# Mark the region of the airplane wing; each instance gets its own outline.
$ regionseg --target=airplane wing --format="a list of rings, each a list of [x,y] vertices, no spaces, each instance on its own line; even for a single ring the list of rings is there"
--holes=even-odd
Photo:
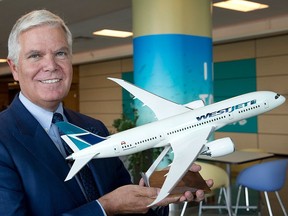
[[[182,178],[191,166],[196,159],[202,148],[204,144],[206,144],[210,134],[214,131],[213,127],[207,127],[196,131],[197,132],[183,138],[178,139],[170,142],[174,152],[174,158],[169,171],[160,192],[155,200],[148,206],[152,206],[165,199],[178,183]]]
[[[134,99],[136,98],[143,102],[143,104],[148,106],[155,114],[158,120],[159,120],[189,111],[191,109],[182,105],[177,104],[171,101],[165,99],[149,92],[121,79],[113,78],[107,78],[117,83],[133,95],[134,95]]]

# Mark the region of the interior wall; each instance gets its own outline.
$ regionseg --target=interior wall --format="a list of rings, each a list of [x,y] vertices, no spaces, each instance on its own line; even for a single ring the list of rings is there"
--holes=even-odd
[[[275,91],[283,95],[288,98],[288,89],[287,85],[288,81],[288,34],[286,35],[276,36],[265,38],[222,44],[214,45],[214,62],[221,62],[255,58],[256,60],[256,74],[257,90],[268,90]],[[111,131],[115,130],[112,125],[114,119],[121,117],[122,111],[122,91],[120,87],[106,78],[108,77],[116,77],[121,78],[122,72],[129,72],[133,71],[133,61],[131,57],[126,59],[122,59],[83,65],[79,66],[80,99],[80,112],[101,120],[108,126]],[[288,102],[280,107],[262,115],[258,116],[258,133],[250,133],[216,132],[215,137],[217,138],[229,136],[234,140],[237,149],[248,148],[262,148],[267,151],[282,154],[288,154]],[[240,85],[234,88],[241,88]]]
[[[266,90],[274,91],[285,96],[287,99],[288,93],[288,89],[287,85],[288,81],[288,34],[284,35],[264,38],[232,43],[215,45],[214,48],[214,62],[221,62],[245,59],[256,58],[256,75],[257,91]],[[226,133],[216,132],[216,138],[228,136],[234,140],[237,149],[248,148],[260,148],[270,152],[281,154],[288,154],[288,133],[287,129],[288,125],[288,103],[286,102],[285,104],[267,113],[258,116],[258,133],[251,134],[247,133]]]
[[[80,112],[102,121],[108,128],[110,132],[115,132],[115,129],[112,125],[115,119],[121,118],[122,114],[122,88],[117,84],[107,79],[107,77],[120,78],[123,72],[129,72],[133,71],[132,57],[127,59],[112,60],[110,61],[83,65],[79,66],[79,90]]]
[[[72,110],[79,112],[79,67],[77,66],[73,66],[73,77],[69,93],[68,94],[64,99],[63,102],[64,106]]]

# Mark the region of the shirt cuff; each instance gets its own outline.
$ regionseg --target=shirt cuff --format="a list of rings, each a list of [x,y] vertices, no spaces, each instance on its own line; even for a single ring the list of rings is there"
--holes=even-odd
[[[101,204],[97,199],[96,201],[101,208],[102,212],[103,212],[103,216],[107,216],[107,215]]]

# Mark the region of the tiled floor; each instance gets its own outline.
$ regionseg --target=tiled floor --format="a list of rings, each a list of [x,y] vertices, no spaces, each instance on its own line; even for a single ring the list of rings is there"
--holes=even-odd
[[[206,210],[202,212],[202,216],[225,216],[229,214],[225,211],[211,210]],[[196,207],[194,208],[190,208],[186,210],[184,216],[194,216],[198,215],[198,208]],[[254,210],[253,210],[249,212],[243,211],[240,212],[236,215],[243,216],[258,216],[259,214]],[[181,211],[171,211],[169,215],[170,216],[179,216],[181,215]]]
[[[222,209],[223,210],[213,209],[207,209],[202,211],[202,216],[224,216],[228,215],[227,211]],[[242,216],[256,216],[261,215],[259,212],[259,215],[257,210],[251,210],[247,211],[242,209],[243,210],[239,210],[237,215]],[[184,214],[184,216],[193,216],[198,215],[198,210],[199,210],[198,206],[193,206],[195,207],[191,207],[187,208]],[[182,212],[182,206],[179,206],[179,208],[175,208],[175,207],[171,209],[169,216],[180,216]],[[265,212],[263,215],[267,215]]]
[[[238,216],[269,216],[266,204],[265,199],[262,193],[261,192],[261,197],[259,197],[259,193],[257,191],[253,191],[249,190],[249,197],[250,205],[254,206],[258,205],[258,201],[260,201],[260,209],[261,213],[259,213],[257,209],[252,209],[248,211],[245,210],[247,209],[242,209],[238,210]],[[202,216],[217,216],[219,215],[224,216],[228,215],[227,211],[223,208],[220,212],[218,209],[206,209],[202,211]],[[283,214],[279,205],[277,201],[276,200],[274,193],[269,193],[269,197],[271,201],[272,209],[274,215],[283,215]],[[198,204],[189,204],[185,212],[184,216],[191,216],[198,215],[198,211],[199,209]],[[183,204],[178,204],[176,205],[170,206],[170,212],[169,216],[180,216],[182,211]],[[235,206],[236,195],[234,194],[237,194],[237,188],[232,188],[232,197],[233,205]],[[242,195],[240,199],[241,201],[240,205],[244,206],[244,196]],[[283,199],[283,193],[282,196],[282,200],[285,206],[287,212],[287,204]],[[209,204],[213,204],[214,200],[212,199]]]

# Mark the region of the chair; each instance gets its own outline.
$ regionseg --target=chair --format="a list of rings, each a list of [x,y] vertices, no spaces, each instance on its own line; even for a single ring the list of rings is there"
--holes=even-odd
[[[205,179],[213,179],[214,183],[211,189],[213,194],[213,190],[218,189],[220,189],[218,198],[217,203],[217,205],[203,205],[203,200],[199,205],[199,215],[202,215],[202,209],[227,209],[229,215],[232,215],[231,210],[229,206],[229,202],[227,198],[226,188],[229,187],[229,178],[227,172],[223,169],[215,165],[210,164],[197,161],[196,164],[199,164],[201,167],[200,175]],[[225,205],[221,205],[222,194],[224,195],[225,203]],[[205,200],[207,200],[207,197],[211,196],[211,194],[206,194],[206,196]]]
[[[236,181],[236,185],[239,186],[238,191],[236,203],[235,214],[236,216],[239,206],[239,201],[242,187],[252,189],[260,192],[264,192],[265,197],[269,214],[273,216],[271,206],[269,201],[268,192],[275,192],[277,198],[280,205],[285,216],[287,216],[287,214],[278,192],[284,185],[286,176],[288,160],[286,159],[278,160],[276,160],[254,165],[245,169],[238,174]],[[245,204],[248,211],[249,209],[249,205]]]

